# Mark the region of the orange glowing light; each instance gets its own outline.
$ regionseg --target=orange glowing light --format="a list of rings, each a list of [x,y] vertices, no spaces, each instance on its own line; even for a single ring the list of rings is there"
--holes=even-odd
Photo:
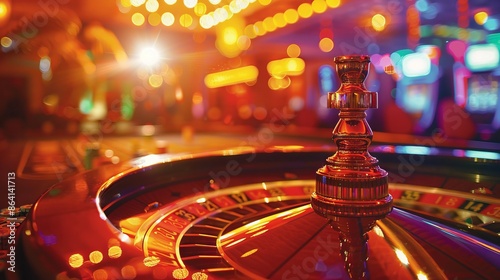
[[[131,265],[125,265],[121,270],[121,274],[124,279],[135,279],[137,276],[137,272],[135,268]]]
[[[177,87],[175,90],[175,97],[176,101],[182,101],[183,99],[183,92],[181,87]]]
[[[319,45],[320,50],[324,52],[329,52],[333,50],[334,44],[332,39],[328,38],[324,38],[320,40]]]
[[[0,2],[0,19],[1,19],[7,16],[9,12],[9,8],[5,2]]]
[[[96,280],[108,280],[109,278],[108,272],[106,270],[102,269],[99,269],[93,272],[93,279]]]
[[[152,26],[158,26],[161,22],[161,16],[157,13],[150,13],[148,17],[148,23]]]
[[[301,48],[296,44],[290,44],[287,48],[287,55],[290,57],[294,58],[299,57],[301,52]]]
[[[241,258],[244,258],[249,256],[257,252],[259,250],[256,248],[254,249],[253,249],[249,251],[245,252],[247,253],[242,254]]]
[[[192,101],[193,104],[201,104],[203,101],[203,97],[201,93],[199,92],[197,92],[193,94]]]

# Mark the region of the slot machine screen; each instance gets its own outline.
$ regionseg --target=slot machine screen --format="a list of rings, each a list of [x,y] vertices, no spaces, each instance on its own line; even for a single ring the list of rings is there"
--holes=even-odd
[[[468,88],[468,93],[467,99],[466,108],[469,112],[476,113],[494,113],[496,109],[498,103],[499,85],[499,77],[494,76],[489,73],[473,73],[469,79]]]
[[[427,107],[431,105],[430,103],[432,99],[431,94],[432,94],[431,85],[429,84],[411,84],[406,87],[406,92],[405,97],[403,100],[403,105],[407,112],[412,114],[416,114],[420,115]]]

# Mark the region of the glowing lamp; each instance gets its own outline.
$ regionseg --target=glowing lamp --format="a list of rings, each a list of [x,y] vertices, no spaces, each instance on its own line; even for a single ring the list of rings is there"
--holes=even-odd
[[[499,66],[500,56],[498,48],[493,44],[485,44],[481,45],[476,45],[470,46],[467,50],[465,54],[465,64],[469,70],[474,72],[489,71],[494,69]]]
[[[402,71],[404,76],[409,77],[419,77],[428,75],[431,71],[431,63],[430,59],[427,54],[421,53],[411,53],[403,57],[402,62]]]
[[[300,58],[286,58],[278,60],[270,61],[267,66],[267,69],[270,75],[277,77],[283,77],[286,75],[290,76],[294,76],[301,75],[305,68],[305,61]]]
[[[243,83],[247,82],[251,82],[256,80],[258,76],[258,71],[257,67],[253,66],[246,66],[238,68],[214,73],[212,73],[207,75],[204,80],[205,84],[208,88],[215,88]]]

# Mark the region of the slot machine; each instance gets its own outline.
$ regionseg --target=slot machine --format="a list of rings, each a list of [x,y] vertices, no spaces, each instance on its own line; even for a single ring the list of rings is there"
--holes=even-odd
[[[438,96],[439,60],[440,54],[440,50],[437,46],[431,45],[421,45],[413,52],[402,56],[396,64],[396,70],[399,74],[399,79],[397,82],[395,99],[397,106],[404,110],[406,113],[411,115],[415,122],[414,127],[414,131],[418,133],[423,132],[430,127],[434,119],[437,106]]]
[[[453,66],[454,90],[454,103],[463,109],[466,118],[470,118],[475,126],[475,132],[480,138],[489,139],[500,127],[500,106],[498,106],[500,73],[500,56],[498,47],[493,44],[480,44],[465,46],[463,42],[455,41],[448,44],[448,49],[456,61]]]

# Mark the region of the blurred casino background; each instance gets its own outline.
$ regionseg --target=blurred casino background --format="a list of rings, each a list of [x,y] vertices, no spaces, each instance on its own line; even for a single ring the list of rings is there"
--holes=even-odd
[[[379,110],[368,110],[369,122],[375,131],[406,135],[431,135],[438,132],[454,139],[498,141],[500,125],[499,84],[500,2],[484,0],[400,0],[378,1],[350,0],[93,0],[86,1],[65,0],[0,0],[0,38],[1,138],[70,135],[100,131],[106,134],[128,134],[145,125],[151,125],[154,131],[180,131],[188,126],[195,131],[234,127],[257,127],[270,121],[273,110],[279,110],[291,128],[332,128],[337,113],[326,108],[326,93],[338,89],[339,82],[334,72],[333,56],[349,54],[369,54],[373,65],[366,85],[369,90],[379,92]]]

